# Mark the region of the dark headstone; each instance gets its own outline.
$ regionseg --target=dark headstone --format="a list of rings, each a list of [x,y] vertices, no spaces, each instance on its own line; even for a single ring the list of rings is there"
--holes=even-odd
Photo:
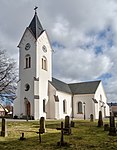
[[[104,124],[104,131],[109,131],[109,124]]]
[[[65,116],[65,128],[69,128],[70,126],[70,117],[69,116]]]
[[[103,125],[102,115],[102,111],[99,111],[99,118],[98,123],[98,127],[102,127]]]
[[[71,127],[75,127],[75,122],[73,121],[71,121]]]
[[[67,135],[71,134],[71,128],[70,121],[70,117],[69,116],[65,116],[65,123],[64,134],[69,134]]]
[[[46,118],[42,117],[40,119],[40,125],[39,132],[35,132],[38,134],[39,134],[39,140],[41,144],[41,134],[45,133],[45,119]]]
[[[45,119],[46,118],[42,117],[40,119],[40,129],[39,130],[40,134],[46,133],[45,132]]]
[[[109,135],[114,136],[116,135],[115,120],[115,117],[112,115],[110,115],[110,124]]]
[[[7,135],[7,123],[5,119],[6,118],[2,118],[2,123],[1,136],[6,137]]]
[[[94,120],[93,114],[91,114],[90,117],[90,121],[93,122]]]

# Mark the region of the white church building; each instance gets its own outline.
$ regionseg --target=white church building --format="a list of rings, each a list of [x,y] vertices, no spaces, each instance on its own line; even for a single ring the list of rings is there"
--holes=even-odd
[[[36,120],[43,116],[43,117],[53,119],[61,119],[68,115],[72,118],[83,119],[89,119],[91,114],[93,113],[94,119],[98,119],[99,112],[101,109],[103,117],[110,115],[109,114],[109,107],[107,104],[107,98],[101,81],[94,81],[68,84],[52,77],[52,49],[46,30],[44,30],[40,22],[36,10],[34,16],[29,26],[26,29],[22,37],[18,46],[19,48],[19,78],[17,90],[17,97],[14,103],[14,115],[21,116],[32,116]]]

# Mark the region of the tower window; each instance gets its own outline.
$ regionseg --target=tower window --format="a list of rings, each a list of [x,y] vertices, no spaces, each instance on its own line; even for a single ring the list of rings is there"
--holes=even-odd
[[[25,57],[25,68],[31,68],[31,57],[28,53]]]
[[[78,113],[83,113],[82,108],[82,102],[78,102]]]
[[[46,70],[47,72],[47,60],[45,56],[43,56],[42,61],[42,69]]]

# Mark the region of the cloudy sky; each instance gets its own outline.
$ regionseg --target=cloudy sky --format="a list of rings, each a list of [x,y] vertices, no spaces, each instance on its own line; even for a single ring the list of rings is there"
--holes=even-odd
[[[48,33],[54,52],[53,53],[53,76],[57,78],[66,82],[77,82],[86,81],[97,80],[101,79],[104,85],[105,90],[109,101],[117,102],[117,0],[16,0],[0,0],[0,49],[6,49],[10,55],[18,61],[18,50],[17,46],[23,33],[25,29],[29,24],[33,17],[34,13],[34,7],[38,5],[38,15],[44,29],[46,29]]]

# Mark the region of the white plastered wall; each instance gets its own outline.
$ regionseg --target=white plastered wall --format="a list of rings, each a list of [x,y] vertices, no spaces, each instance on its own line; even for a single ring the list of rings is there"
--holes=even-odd
[[[24,98],[28,98],[26,99],[30,102],[31,110],[31,115],[34,116],[34,85],[35,69],[35,47],[36,49],[35,39],[31,33],[28,29],[26,29],[22,38],[19,45],[19,74],[20,86],[18,86],[19,95],[18,93],[17,98],[19,102],[20,100],[20,112],[19,116],[21,114],[26,115],[25,102]],[[25,58],[25,57],[27,54],[31,56],[31,68],[26,68],[25,63],[26,65]],[[29,50],[25,50],[25,45],[28,43],[30,43],[31,46]],[[31,86],[30,87],[29,91],[25,91],[25,86],[27,83]],[[18,108],[16,107],[19,107],[15,105],[14,107]]]
[[[72,98],[71,94],[65,93],[60,91],[56,91],[56,94],[59,98],[59,117],[56,119],[62,119],[66,118],[64,117],[67,116],[67,115],[71,117],[72,109],[71,100],[71,96]],[[65,114],[63,111],[63,100],[67,101],[66,102],[65,105],[66,109]]]
[[[85,115],[86,119],[89,119],[91,114],[94,114],[94,101],[93,103],[92,99],[94,95],[92,94],[83,94],[79,95],[74,95],[73,99],[74,113],[74,118],[83,119],[84,119],[84,107],[83,103],[85,103]],[[78,114],[78,102],[82,102],[82,113]]]
[[[52,51],[49,41],[46,31],[44,31],[39,37],[37,40],[36,45],[36,78],[40,77],[39,78],[39,118],[43,116],[43,117],[47,118],[46,117],[48,110],[48,106],[49,108],[48,103],[48,81],[51,81],[52,79]],[[47,61],[47,70],[42,69],[42,58],[45,57],[46,57]],[[46,108],[46,112],[43,112],[43,100],[45,99]],[[47,52],[44,52],[42,48],[43,46],[44,45],[45,45],[47,49]]]

